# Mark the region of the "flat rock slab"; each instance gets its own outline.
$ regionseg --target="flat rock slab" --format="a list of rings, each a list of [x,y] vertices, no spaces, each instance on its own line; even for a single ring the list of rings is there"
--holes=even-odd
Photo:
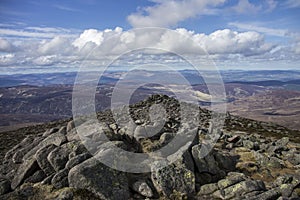
[[[13,179],[11,184],[11,188],[14,190],[15,189],[27,178],[33,174],[39,169],[38,164],[35,158],[30,158],[32,159],[25,160],[19,167]]]
[[[86,189],[92,192],[98,196],[102,199],[109,200],[129,199],[130,193],[129,195],[129,190],[128,181],[125,173],[111,169],[94,158],[91,158],[72,168],[69,173],[68,178],[70,187]]]

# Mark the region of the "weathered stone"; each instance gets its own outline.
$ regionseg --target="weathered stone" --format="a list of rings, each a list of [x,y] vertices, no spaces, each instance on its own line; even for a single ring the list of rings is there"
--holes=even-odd
[[[251,198],[247,198],[247,200],[253,200],[264,199],[269,200],[276,199],[281,196],[281,194],[277,188],[273,188],[275,189],[271,189],[260,194],[252,197]]]
[[[220,189],[223,189],[231,186],[245,180],[246,178],[246,176],[242,173],[234,172],[230,172],[226,178],[227,179],[223,179],[219,181],[218,182],[217,184]]]
[[[79,155],[78,155],[70,159],[66,164],[66,168],[69,169],[70,169],[86,160],[87,160],[87,159],[92,157],[92,155],[88,153],[84,153]]]
[[[20,143],[15,146],[5,154],[5,156],[4,160],[8,160],[11,159],[14,154],[20,149],[29,145],[33,142],[34,138],[32,137],[27,137],[23,139]]]
[[[38,150],[35,155],[37,162],[40,167],[44,172],[48,176],[56,172],[48,160],[47,157],[51,151],[58,147],[57,146],[53,144],[51,144],[49,145],[44,147]]]
[[[0,178],[0,195],[2,195],[8,193],[11,189],[11,185],[9,181],[9,180],[4,179]]]
[[[65,187],[67,187],[69,185],[68,180],[68,175],[69,171],[68,169],[64,169],[58,172],[58,173],[54,175],[51,181],[51,183],[55,188],[59,189]]]
[[[160,144],[165,145],[167,144],[173,139],[174,135],[173,133],[166,132],[161,135],[159,140]]]
[[[210,184],[202,185],[200,189],[200,190],[197,195],[199,196],[204,195],[212,194],[213,193],[219,189],[217,184],[216,183],[212,183]]]
[[[35,138],[31,143],[26,145],[27,146],[24,146],[15,152],[15,153],[12,158],[12,161],[15,163],[22,163],[23,161],[24,156],[30,151],[37,145],[38,145],[43,138],[39,137],[37,138]]]
[[[243,195],[243,194],[248,193],[254,191],[262,191],[266,190],[264,183],[262,181],[250,180],[245,180],[247,181],[243,181],[231,186],[224,189],[224,197],[227,199]]]
[[[63,127],[59,128],[58,132],[64,135],[67,134],[66,126],[61,126]]]
[[[45,173],[41,170],[36,171],[32,176],[31,176],[24,181],[26,183],[35,183],[43,181],[46,177]]]
[[[160,192],[167,196],[171,195],[175,191],[191,195],[195,192],[195,178],[193,162],[192,158],[189,152],[190,151],[186,151],[182,154],[174,154],[177,159],[175,162],[169,165],[166,165],[165,161],[156,162],[151,169],[152,172],[151,177],[153,183],[158,192]],[[182,150],[191,145],[191,143],[187,143],[186,145],[181,148]],[[167,167],[161,167],[165,165]]]
[[[203,158],[203,153],[206,154],[205,151],[207,151],[206,147],[203,145],[199,144],[192,147],[192,155],[193,157],[198,170],[200,173],[207,172],[212,174],[216,174],[220,171],[220,167],[219,169],[218,164],[215,159],[213,155],[213,152],[211,152]]]
[[[72,120],[69,122],[68,123],[66,129],[67,132],[70,132],[75,126],[74,121]]]
[[[236,135],[233,136],[227,139],[228,142],[231,143],[235,143],[239,141],[240,140],[240,136]]]
[[[278,146],[285,146],[286,147],[289,142],[289,138],[288,137],[285,137],[281,138],[282,139],[276,141],[275,144]]]
[[[129,199],[129,190],[128,181],[125,173],[118,171],[112,169],[106,166],[94,158],[91,158],[72,168],[69,173],[68,178],[70,187],[87,189],[92,192],[99,197],[103,199]]]
[[[51,144],[53,144],[57,146],[59,146],[67,141],[67,140],[66,136],[60,133],[56,132],[57,133],[52,134],[46,138],[37,145],[26,154],[23,158],[23,160],[25,160],[31,157],[40,149]]]
[[[149,198],[153,197],[153,193],[152,190],[148,184],[144,181],[137,181],[132,185],[132,189],[142,195],[146,197],[150,197]]]
[[[47,177],[42,181],[41,182],[42,185],[49,184],[47,185],[51,184],[51,181],[55,174],[53,174]]]
[[[67,163],[69,158],[69,154],[71,151],[66,144],[65,146],[61,146],[56,148],[50,152],[47,158],[50,163],[55,170],[56,172],[60,171],[60,170],[65,168],[66,163]]]
[[[19,167],[12,181],[11,186],[11,187],[13,190],[21,184],[24,180],[30,176],[36,171],[37,171],[39,167],[38,166],[36,159],[33,156],[32,158],[24,161]]]

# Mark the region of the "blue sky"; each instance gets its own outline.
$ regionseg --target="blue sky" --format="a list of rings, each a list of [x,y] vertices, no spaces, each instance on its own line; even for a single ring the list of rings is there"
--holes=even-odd
[[[108,35],[119,35],[115,37],[122,42],[115,45],[123,47],[125,40],[128,48],[128,29],[145,27],[164,27],[189,37],[196,43],[207,51],[215,61],[220,69],[299,69],[300,45],[300,0],[294,0],[177,0],[124,0],[120,1],[72,0],[67,1],[51,0],[44,1],[28,0],[1,0],[0,5],[0,73],[39,69],[47,71],[75,70],[83,58],[93,46],[105,46]],[[157,45],[169,49],[178,51],[182,54],[190,54],[186,57],[197,59],[194,50],[183,44],[176,35],[172,39],[168,38],[164,42],[161,36]],[[136,48],[147,44],[142,41]],[[111,49],[103,49],[100,50],[111,53]],[[159,38],[152,38],[154,43]],[[139,38],[134,38],[136,44]],[[179,43],[175,48],[173,43]],[[120,49],[117,53],[122,53]]]

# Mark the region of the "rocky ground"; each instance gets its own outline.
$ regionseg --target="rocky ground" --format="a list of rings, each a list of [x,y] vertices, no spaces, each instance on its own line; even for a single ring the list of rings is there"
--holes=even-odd
[[[226,115],[225,125],[220,132],[220,137],[210,153],[205,157],[201,159],[201,148],[205,147],[204,139],[210,137],[213,132],[213,124],[208,122],[212,113],[200,108],[193,108],[200,111],[198,115],[192,117],[197,118],[196,135],[194,141],[185,144],[188,150],[178,157],[176,161],[164,168],[152,166],[151,173],[128,173],[115,170],[106,166],[91,155],[95,153],[99,157],[105,157],[105,151],[100,151],[95,144],[93,151],[88,151],[85,146],[85,141],[80,140],[75,128],[73,119],[49,124],[25,128],[12,132],[0,133],[2,165],[0,167],[0,199],[144,199],[266,199],[300,199],[300,133],[277,125]],[[182,124],[177,100],[161,95],[156,95],[129,107],[134,123],[130,127],[120,128],[114,120],[110,111],[102,112],[98,115],[99,121],[103,123],[102,130],[111,141],[117,146],[128,151],[148,154],[164,146],[172,140],[181,126],[189,127],[190,123]],[[147,130],[156,129],[156,124],[150,121],[148,113],[150,106],[155,104],[162,104],[166,109],[167,119],[162,128],[156,135],[149,137]],[[97,134],[88,136],[97,141]]]

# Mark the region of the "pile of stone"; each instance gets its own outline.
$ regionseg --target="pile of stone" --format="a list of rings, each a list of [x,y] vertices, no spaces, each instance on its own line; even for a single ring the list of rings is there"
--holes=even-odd
[[[72,120],[66,125],[56,126],[44,132],[33,135],[29,135],[6,153],[0,168],[0,199],[250,199],[300,199],[300,144],[285,137],[278,139],[261,134],[262,126],[258,121],[252,124],[243,124],[243,120],[230,116],[230,126],[238,124],[246,127],[255,126],[260,127],[260,132],[254,133],[251,129],[251,134],[245,131],[223,128],[220,132],[220,136],[213,148],[203,159],[200,151],[207,145],[202,141],[213,132],[212,124],[208,123],[211,113],[198,107],[200,120],[196,127],[196,136],[192,142],[186,143],[187,151],[177,157],[176,161],[165,167],[161,167],[161,162],[151,166],[151,173],[131,173],[119,171],[111,168],[100,162],[96,158],[105,157],[105,151],[101,151],[96,144],[93,150],[86,148],[86,141],[81,139],[76,130],[75,125],[79,124]],[[180,126],[190,126],[190,124],[180,124],[181,117],[178,110],[178,101],[162,95],[155,95],[146,100],[131,106],[130,110],[134,123],[125,128],[119,127],[118,122],[114,121],[110,111],[99,113],[99,119],[102,123],[102,132],[118,147],[130,152],[141,153],[149,153],[169,143],[175,136]],[[167,119],[164,124],[152,123],[147,114],[151,105],[160,103],[166,106]],[[159,126],[163,128],[154,135],[149,134]],[[266,128],[276,132],[275,126],[271,125]],[[87,136],[96,139],[97,134]],[[187,129],[186,135],[191,130]]]

